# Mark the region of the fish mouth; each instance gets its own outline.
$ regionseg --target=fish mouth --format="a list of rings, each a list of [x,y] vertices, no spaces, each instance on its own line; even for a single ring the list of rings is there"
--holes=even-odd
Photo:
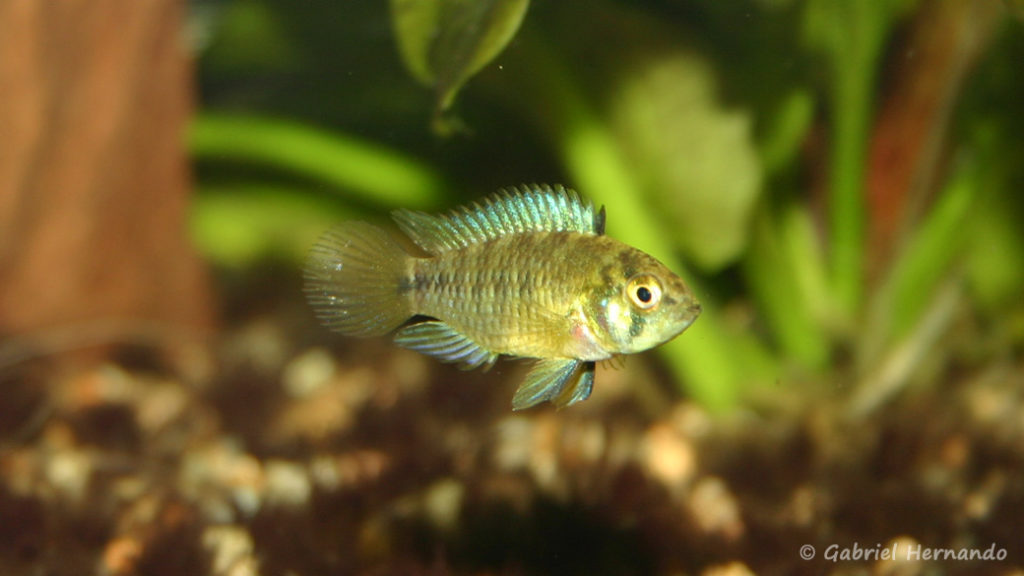
[[[702,312],[702,306],[697,302],[680,309],[677,318],[677,320],[673,328],[673,338],[689,328],[696,320]]]
[[[682,313],[680,315],[680,319],[687,327],[695,321],[699,317],[703,310],[701,303],[694,302],[694,303],[682,309]]]
[[[695,322],[702,312],[703,309],[701,304],[696,302],[685,308],[680,318],[682,326],[681,331],[686,329]]]

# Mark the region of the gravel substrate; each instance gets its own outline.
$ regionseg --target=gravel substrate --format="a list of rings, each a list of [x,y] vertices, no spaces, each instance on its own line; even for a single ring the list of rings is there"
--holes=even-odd
[[[169,361],[138,352],[82,369],[57,369],[51,358],[34,358],[0,370],[0,575],[156,574],[281,575],[360,574],[711,574],[1024,574],[1024,386],[1024,365],[1010,361],[944,373],[937,384],[909,390],[868,417],[851,419],[844,409],[845,389],[830,385],[783,383],[732,415],[717,418],[676,395],[648,357],[631,359],[622,369],[599,368],[593,398],[562,412],[546,407],[513,413],[508,402],[527,365],[503,360],[489,372],[462,372],[380,340],[360,341],[335,338],[310,325],[292,326],[272,316],[245,320],[208,347]],[[923,558],[941,551],[989,553],[977,560]]]

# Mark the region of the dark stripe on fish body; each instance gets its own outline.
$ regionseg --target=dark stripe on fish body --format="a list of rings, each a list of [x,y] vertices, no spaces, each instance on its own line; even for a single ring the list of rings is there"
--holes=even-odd
[[[398,292],[402,295],[411,291],[421,296],[426,293],[435,293],[445,295],[453,288],[453,286],[459,279],[454,271],[446,270],[429,271],[420,270],[416,270],[411,278],[407,277],[401,280],[398,287]]]
[[[495,300],[499,308],[505,308],[518,300],[533,297],[535,287],[531,284],[536,280],[533,274],[546,265],[543,259],[546,255],[539,250],[544,247],[534,235],[524,235],[517,238],[515,244],[507,242],[489,242],[483,245],[476,245],[420,263],[427,271],[421,270],[416,274],[438,277],[437,283],[417,283],[416,290],[422,290],[417,299],[432,300],[431,294],[440,297],[447,287],[475,300]]]
[[[416,271],[412,277],[403,277],[399,282],[397,290],[398,294],[403,295],[411,291],[417,290],[423,287],[429,280],[427,276],[421,272]]]
[[[620,273],[623,277],[630,278],[638,272],[636,259],[636,255],[630,251],[626,250],[620,250],[617,257],[620,267]]]
[[[630,321],[629,334],[631,338],[637,338],[643,331],[644,326],[643,320],[639,315],[635,313],[630,313]]]
[[[621,273],[620,268],[614,264],[608,264],[600,268],[600,276],[604,285],[609,286],[614,285]]]

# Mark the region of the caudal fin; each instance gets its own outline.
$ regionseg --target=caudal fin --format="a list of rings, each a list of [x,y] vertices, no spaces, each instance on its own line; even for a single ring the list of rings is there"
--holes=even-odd
[[[384,334],[396,328],[413,315],[409,301],[400,289],[408,268],[409,254],[384,230],[363,222],[347,222],[326,232],[313,247],[304,270],[306,295],[319,320],[330,328],[345,334],[360,336],[375,336]]]

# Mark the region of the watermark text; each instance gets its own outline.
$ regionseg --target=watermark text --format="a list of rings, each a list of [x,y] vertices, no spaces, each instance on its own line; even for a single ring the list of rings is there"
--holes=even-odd
[[[848,546],[830,544],[822,550],[822,559],[832,562],[888,561],[1002,561],[1007,559],[1007,550],[993,543],[987,547],[970,547],[954,548],[930,547],[919,543],[895,541],[884,545],[878,542],[873,546],[862,546],[856,542]],[[801,559],[812,560],[819,554],[813,545],[808,544],[800,547],[799,552]]]

